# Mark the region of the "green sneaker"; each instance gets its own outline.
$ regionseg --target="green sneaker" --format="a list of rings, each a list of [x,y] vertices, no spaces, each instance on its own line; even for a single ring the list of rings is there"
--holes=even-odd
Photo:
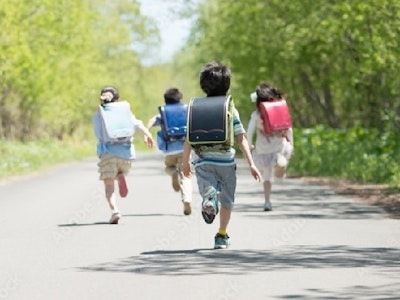
[[[215,237],[215,244],[214,249],[225,249],[229,247],[230,243],[230,238],[227,234],[223,235],[217,233]]]
[[[202,208],[202,214],[203,218],[207,224],[211,224],[215,218],[219,211],[217,195],[217,191],[214,187],[210,186],[206,190],[203,197]]]

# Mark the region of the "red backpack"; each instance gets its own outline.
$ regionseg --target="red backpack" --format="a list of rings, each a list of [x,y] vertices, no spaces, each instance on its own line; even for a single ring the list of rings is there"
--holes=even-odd
[[[292,122],[290,112],[286,100],[282,99],[283,100],[269,101],[264,101],[259,103],[259,110],[261,118],[263,122],[264,131],[267,135],[271,134],[275,134],[281,132],[283,132],[292,127]]]

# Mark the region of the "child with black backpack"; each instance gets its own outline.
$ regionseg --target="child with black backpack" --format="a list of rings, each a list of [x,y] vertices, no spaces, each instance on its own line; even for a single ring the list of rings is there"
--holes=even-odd
[[[251,100],[256,103],[257,108],[251,115],[247,131],[247,138],[252,145],[254,133],[256,137],[255,145],[252,152],[253,158],[258,168],[262,173],[263,180],[264,200],[264,211],[272,211],[272,206],[270,198],[272,184],[275,178],[282,179],[285,175],[286,169],[293,152],[293,133],[290,116],[286,104],[286,102],[281,92],[275,87],[268,83],[263,82],[258,85],[255,92],[251,94]],[[266,128],[271,129],[271,124],[264,126],[272,120],[266,120],[268,113],[264,111],[266,105],[274,105],[272,112],[276,115],[270,117],[280,123],[279,130],[266,132]],[[281,105],[283,109],[280,109],[275,105]]]
[[[154,142],[151,134],[141,120],[136,119],[131,110],[128,101],[119,101],[119,92],[115,87],[107,86],[102,89],[100,93],[100,104],[96,113],[93,117],[93,126],[95,134],[98,140],[97,147],[97,154],[100,159],[98,164],[100,176],[100,180],[104,181],[106,199],[112,212],[109,224],[117,224],[122,215],[117,208],[114,181],[118,182],[120,197],[126,197],[128,192],[125,176],[128,174],[131,167],[131,161],[135,159],[135,149],[132,143],[134,133],[138,130],[143,133],[146,145],[152,147]]]
[[[187,114],[187,105],[181,102],[182,100],[182,93],[176,88],[170,88],[165,91],[164,96],[165,105],[159,106],[159,114],[156,115],[148,121],[147,128],[149,129],[155,126],[162,127],[157,133],[157,144],[159,149],[164,155],[165,170],[168,175],[171,176],[173,190],[176,192],[180,192],[184,215],[191,215],[192,185],[190,178],[183,176],[182,167],[183,150],[186,136]]]
[[[190,162],[192,148],[197,155],[193,155],[192,164],[195,170],[199,192],[203,199],[202,206],[202,215],[206,224],[211,224],[220,209],[219,229],[214,239],[214,249],[224,249],[230,246],[230,239],[227,230],[235,200],[236,182],[236,173],[235,150],[229,137],[220,143],[215,143],[215,135],[220,136],[221,128],[211,129],[209,123],[228,123],[222,131],[228,130],[229,136],[229,127],[233,130],[232,134],[247,161],[251,174],[256,180],[260,180],[261,176],[253,161],[243,126],[240,119],[237,109],[225,110],[229,115],[232,111],[232,116],[221,114],[219,118],[219,122],[215,122],[206,112],[202,114],[201,110],[188,115],[188,137],[185,143],[183,158],[183,172],[185,176],[190,177],[192,173]],[[231,73],[229,68],[216,62],[210,62],[203,67],[200,74],[200,86],[207,96],[204,101],[208,101],[206,108],[212,103],[221,103],[228,108],[231,98],[227,95],[230,88]],[[202,141],[199,145],[189,141],[192,125],[207,128],[211,134],[209,143],[201,136]],[[196,135],[196,132],[201,133],[205,131],[200,128],[193,128],[194,140],[202,134]],[[227,101],[218,102],[222,96]],[[219,107],[215,107],[215,111],[223,111]],[[205,102],[199,101],[201,108]],[[194,106],[192,110],[197,110]]]

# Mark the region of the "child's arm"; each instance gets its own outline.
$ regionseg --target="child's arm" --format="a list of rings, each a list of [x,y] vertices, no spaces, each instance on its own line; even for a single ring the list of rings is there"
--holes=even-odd
[[[293,129],[291,128],[289,129],[288,129],[285,136],[283,137],[285,138],[287,142],[284,141],[284,145],[282,154],[288,159],[290,159],[294,154],[294,146],[293,133]]]
[[[291,127],[289,130],[288,128],[287,134],[287,136],[286,134],[288,140],[293,147],[294,147],[294,141],[293,134],[293,130]]]
[[[261,180],[261,175],[254,163],[251,153],[250,149],[249,144],[244,134],[235,135],[236,141],[238,145],[245,157],[247,161],[252,175],[256,180],[260,182]]]
[[[255,132],[256,126],[256,114],[254,111],[251,115],[250,122],[249,120],[248,127],[246,133],[246,137],[250,147],[251,147],[252,150],[254,148],[253,141],[253,137]]]
[[[142,122],[141,121],[139,125],[139,129],[144,135],[144,140],[145,144],[149,147],[153,147],[154,143],[154,141],[151,132],[146,128]]]
[[[153,127],[156,123],[157,119],[157,116],[155,116],[150,119],[149,120],[146,127],[149,129]]]
[[[182,170],[185,177],[191,177],[192,174],[190,164],[191,145],[186,141],[185,140],[184,147],[182,167],[184,169]]]

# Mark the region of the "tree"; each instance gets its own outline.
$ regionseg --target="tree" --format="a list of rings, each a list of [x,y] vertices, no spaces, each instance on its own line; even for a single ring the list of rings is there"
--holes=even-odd
[[[154,41],[155,29],[147,19],[141,16],[139,6],[136,1],[122,0],[112,1],[92,0],[55,1],[49,0],[15,0],[11,3],[0,3],[0,24],[3,29],[0,33],[2,42],[0,52],[0,105],[5,108],[0,111],[0,137],[24,139],[47,136],[61,138],[72,134],[86,124],[90,123],[93,110],[96,106],[99,91],[102,86],[108,84],[116,84],[128,99],[133,98],[138,94],[137,86],[142,67],[134,44],[150,45]]]
[[[305,127],[322,124],[335,128],[344,128],[362,124],[363,126],[380,128],[387,127],[383,120],[391,120],[393,126],[399,126],[395,116],[400,112],[398,74],[399,40],[399,13],[400,1],[396,0],[317,1],[307,0],[303,1],[275,0],[263,1],[250,0],[233,2],[221,1],[206,1],[200,7],[196,30],[192,35],[192,44],[196,54],[196,61],[215,59],[224,61],[231,66],[233,73],[233,81],[232,90],[236,104],[240,109],[249,114],[253,107],[248,98],[259,81],[270,81],[287,92],[295,124],[300,127]]]

